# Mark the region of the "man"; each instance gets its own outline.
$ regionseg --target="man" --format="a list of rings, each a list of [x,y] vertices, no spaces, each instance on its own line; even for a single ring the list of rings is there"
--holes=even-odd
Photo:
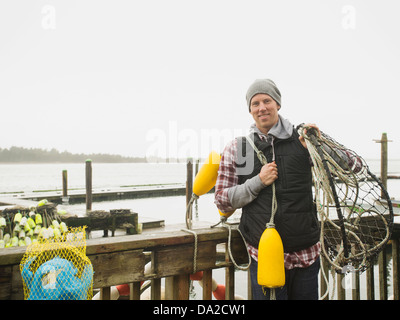
[[[262,165],[254,149],[244,136],[236,139],[227,145],[222,155],[215,191],[215,203],[222,212],[228,212],[238,208],[243,208],[239,228],[245,238],[252,260],[250,269],[253,299],[269,299],[269,289],[264,290],[257,282],[257,250],[259,240],[271,217],[272,199],[272,184],[275,184],[277,204],[277,211],[274,218],[275,226],[281,237],[284,247],[286,282],[284,287],[276,290],[276,299],[318,299],[318,281],[320,246],[319,239],[320,232],[312,192],[311,162],[305,143],[299,136],[293,125],[279,114],[281,107],[281,94],[274,82],[268,79],[254,81],[246,93],[247,106],[255,122],[251,127],[250,137],[256,146],[267,158],[268,164]]]

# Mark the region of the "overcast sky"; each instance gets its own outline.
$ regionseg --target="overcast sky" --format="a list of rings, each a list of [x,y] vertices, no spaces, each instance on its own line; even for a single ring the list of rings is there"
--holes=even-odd
[[[281,115],[296,125],[303,122],[315,123],[324,131],[365,158],[380,158],[380,145],[374,142],[384,131],[392,141],[389,145],[389,159],[400,158],[400,41],[400,2],[396,0],[300,0],[181,0],[108,0],[1,0],[0,5],[0,149],[14,146],[64,150],[76,153],[111,153],[133,156],[153,155],[168,156],[205,155],[213,148],[220,152],[227,141],[238,135],[246,134],[252,122],[245,100],[246,89],[257,78],[272,78],[282,93]]]

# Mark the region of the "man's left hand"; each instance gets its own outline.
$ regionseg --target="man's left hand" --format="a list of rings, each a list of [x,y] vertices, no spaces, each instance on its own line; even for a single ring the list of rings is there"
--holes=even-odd
[[[316,124],[305,124],[304,127],[311,127],[317,130],[317,131],[319,138],[321,134],[319,129]],[[299,140],[304,147],[305,148],[307,149],[307,146],[305,141],[303,137],[301,136],[299,136]],[[307,132],[305,128],[305,133]]]

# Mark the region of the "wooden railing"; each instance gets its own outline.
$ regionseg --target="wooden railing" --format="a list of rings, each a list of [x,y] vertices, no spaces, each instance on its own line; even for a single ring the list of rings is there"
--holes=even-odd
[[[94,270],[93,289],[100,289],[102,299],[109,299],[111,286],[129,283],[131,288],[130,299],[140,299],[140,283],[147,280],[151,280],[151,299],[161,299],[161,279],[165,277],[165,299],[189,299],[189,276],[194,272],[194,250],[195,236],[188,232],[179,230],[173,231],[146,233],[135,235],[91,239],[87,240],[86,253],[92,263]],[[195,229],[197,237],[197,252],[196,267],[197,271],[203,270],[203,299],[212,299],[212,270],[216,268],[226,268],[226,299],[234,299],[234,268],[226,249],[228,237],[228,232],[226,228],[215,228]],[[0,299],[23,299],[22,280],[19,269],[19,264],[25,251],[26,247],[0,249]],[[247,263],[247,256],[246,249],[239,234],[235,230],[232,235],[231,247],[237,263]],[[150,273],[145,272],[145,265],[151,263]]]
[[[194,250],[195,238],[193,234],[179,229],[173,231],[149,232],[143,234],[92,239],[87,240],[86,252],[92,263],[95,270],[93,288],[100,291],[102,299],[109,299],[112,285],[129,284],[130,288],[130,294],[129,299],[135,300],[140,298],[141,283],[147,280],[151,281],[151,299],[185,300],[189,299],[190,275],[195,271],[203,270],[203,287],[201,298],[207,300],[212,299],[212,275],[214,269],[225,268],[225,277],[226,299],[234,300],[235,290],[235,268],[229,257],[227,248],[228,234],[227,229],[221,227],[211,228],[195,229],[197,237],[197,247],[196,270],[194,270]],[[399,299],[399,242],[398,235],[394,233],[389,246],[381,254],[376,268],[370,269],[360,277],[356,273],[352,274],[355,278],[351,289],[343,287],[343,275],[336,274],[334,299],[388,299],[388,280],[393,288],[393,299]],[[11,299],[23,299],[22,281],[19,269],[19,264],[25,251],[26,247],[0,249],[0,300]],[[245,247],[238,231],[233,231],[231,244],[235,260],[240,264],[247,263],[247,255]],[[326,292],[326,284],[321,275],[320,287],[321,295]],[[251,293],[249,281],[247,281],[248,296],[243,298],[251,299]],[[375,281],[376,270],[379,274],[379,281]],[[375,288],[379,288],[379,294],[375,296]],[[330,283],[332,292],[332,274]],[[366,277],[364,286],[362,277]],[[165,279],[162,286],[161,278]],[[146,267],[150,262],[151,268]],[[324,262],[320,265],[325,268]],[[326,271],[327,276],[331,273]]]
[[[363,273],[355,272],[351,271],[351,265],[347,270],[347,274],[336,273],[332,276],[328,263],[322,257],[321,262],[321,269],[323,269],[329,282],[330,288],[329,294],[325,296],[325,300],[331,299],[338,300],[386,300],[390,299],[395,300],[399,300],[399,239],[395,233],[389,243],[379,254],[374,264]],[[327,284],[322,272],[320,272],[320,296],[322,297],[327,291]],[[390,295],[388,291],[389,286],[391,289]]]
[[[212,277],[212,269],[219,268],[226,268],[226,298],[233,299],[234,295],[234,267],[226,251],[228,233],[225,228],[194,229],[197,239],[197,252],[196,259],[194,259],[195,236],[191,233],[182,230],[150,234],[135,235],[130,239],[121,240],[117,243],[116,238],[102,239],[96,240],[92,246],[88,240],[87,254],[91,260],[96,274],[94,281],[94,288],[100,288],[104,299],[109,298],[110,286],[127,283],[131,284],[130,299],[140,299],[140,282],[147,280],[151,280],[151,299],[161,299],[161,279],[165,277],[165,299],[180,300],[189,299],[189,293],[190,275],[195,271],[203,270],[203,299],[211,299]],[[232,249],[235,254],[235,259],[240,264],[247,259],[246,249],[238,233],[234,232],[231,243]],[[149,262],[151,266],[150,273],[145,273],[145,267]]]

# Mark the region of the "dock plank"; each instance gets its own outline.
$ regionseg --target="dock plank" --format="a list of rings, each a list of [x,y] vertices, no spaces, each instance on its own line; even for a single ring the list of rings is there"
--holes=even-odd
[[[147,198],[154,197],[170,196],[185,195],[186,191],[185,185],[179,184],[175,185],[161,185],[145,187],[124,187],[108,189],[109,188],[93,189],[92,194],[92,201],[109,201],[125,199]],[[6,198],[0,197],[0,205],[4,201],[10,201],[10,199],[16,199],[38,201],[45,199],[51,202],[59,204],[62,203],[64,198],[66,198],[70,204],[83,203],[86,201],[86,192],[83,188],[82,190],[69,191],[67,197],[63,197],[62,190],[57,191],[43,192],[35,192],[20,194],[16,197],[12,198],[8,197]]]

